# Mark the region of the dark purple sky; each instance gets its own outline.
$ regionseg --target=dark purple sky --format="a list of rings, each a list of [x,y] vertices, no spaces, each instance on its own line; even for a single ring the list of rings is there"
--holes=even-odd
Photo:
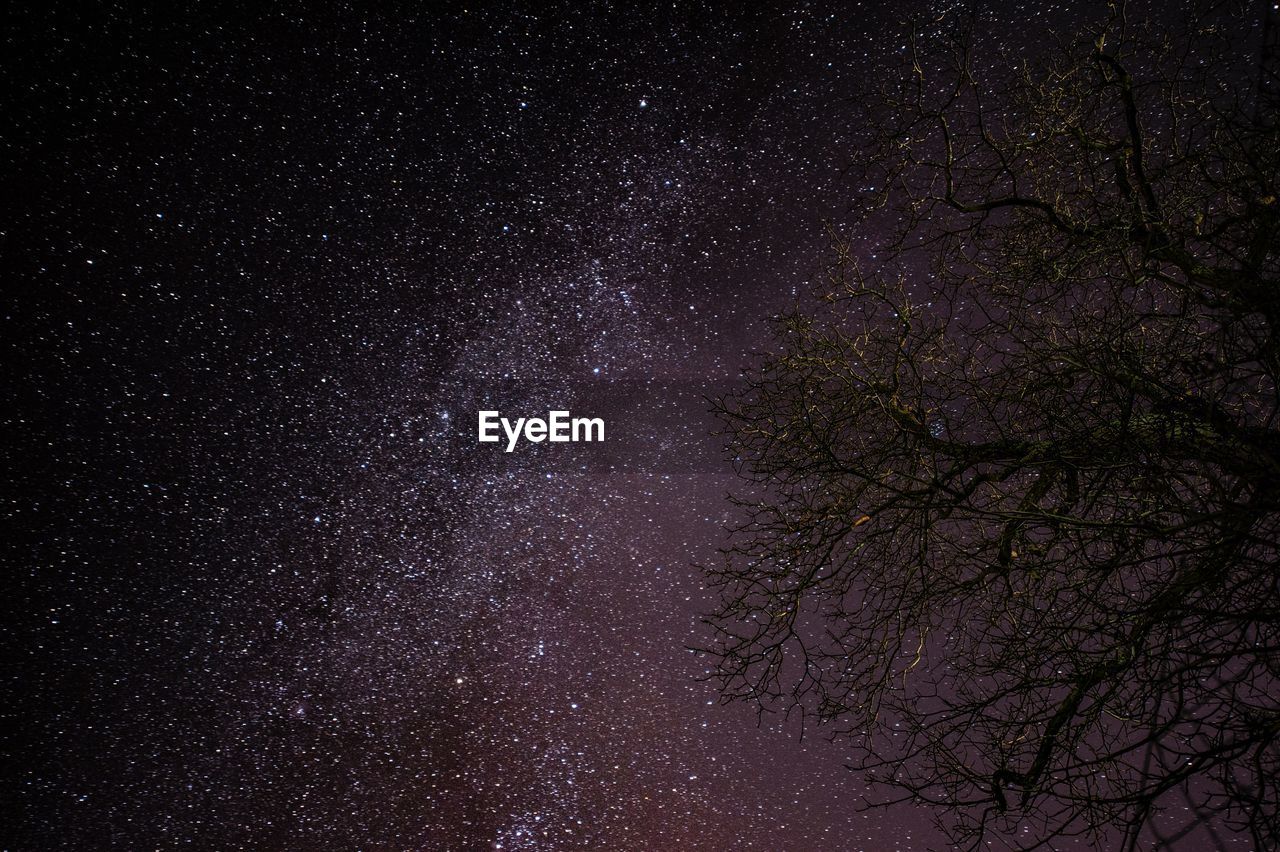
[[[853,194],[839,173],[857,136],[857,105],[903,45],[898,19],[914,9],[935,17],[955,4],[795,4],[784,10],[678,4],[650,8],[481,4],[279,15],[206,3],[182,18],[77,3],[16,13],[4,35],[5,318],[4,459],[17,485],[4,511],[18,534],[5,629],[17,653],[3,713],[20,733],[6,742],[4,848],[545,849],[931,849],[940,843],[920,810],[859,811],[862,788],[839,747],[738,706],[721,707],[688,646],[704,640],[696,615],[708,606],[693,562],[714,558],[733,480],[708,437],[702,394],[726,389],[766,338],[763,317],[804,293],[823,263],[823,219],[844,217]],[[523,417],[559,408],[607,419],[606,445],[521,446],[514,454],[474,440],[477,408]],[[1073,4],[1028,2],[989,12],[979,26],[1025,50]]]

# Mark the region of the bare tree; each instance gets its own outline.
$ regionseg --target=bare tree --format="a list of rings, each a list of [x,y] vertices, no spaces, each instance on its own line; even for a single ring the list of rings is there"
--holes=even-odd
[[[1269,89],[1258,85],[1257,39],[1245,52],[1238,35],[1259,17],[1229,6],[1156,21],[1116,9],[1083,36],[1062,41],[1038,64],[990,61],[980,74],[973,38],[936,31],[914,41],[904,82],[882,98],[855,181],[879,209],[853,238],[838,238],[824,302],[781,318],[776,347],[719,406],[730,450],[747,482],[735,499],[746,517],[709,575],[720,596],[710,651],[725,696],[801,714],[850,742],[880,801],[929,805],[960,845],[1043,849],[1084,834],[1105,849],[1222,845],[1242,832],[1258,848],[1280,848],[1280,395],[1279,136]]]

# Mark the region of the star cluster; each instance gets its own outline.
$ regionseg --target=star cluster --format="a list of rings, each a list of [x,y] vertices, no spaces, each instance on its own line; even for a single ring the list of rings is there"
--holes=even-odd
[[[766,338],[764,318],[803,294],[823,263],[823,219],[842,216],[853,196],[840,173],[858,131],[849,108],[902,45],[899,17],[943,7],[853,4],[616,6],[435,3],[378,12],[340,4],[302,14],[202,5],[189,11],[32,4],[7,29],[3,70],[7,221],[0,243],[11,291],[4,316],[7,519],[17,532],[5,629],[17,658],[9,676],[5,841],[7,848],[830,849],[926,848],[933,837],[922,813],[859,810],[860,787],[836,747],[742,706],[720,706],[692,646],[706,601],[694,560],[711,558],[730,514],[722,496],[733,480],[710,438],[704,395],[724,388]],[[473,439],[478,408],[527,415],[558,408],[607,419],[606,444],[523,447],[512,455]],[[1066,12],[1037,2],[999,12],[1010,31]]]

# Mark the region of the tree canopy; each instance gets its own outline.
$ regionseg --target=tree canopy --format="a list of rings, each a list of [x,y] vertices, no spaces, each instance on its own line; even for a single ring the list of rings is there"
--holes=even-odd
[[[1251,836],[1256,848],[1280,847],[1280,394],[1280,133],[1259,34],[1263,8],[1227,6],[1164,17],[1119,9],[1032,61],[988,56],[964,27],[934,26],[911,43],[906,73],[869,108],[868,139],[850,176],[866,218],[833,234],[833,261],[820,296],[778,320],[776,345],[716,407],[744,485],[734,497],[744,518],[708,575],[719,596],[709,648],[725,696],[799,713],[849,742],[879,801],[928,805],[960,845],[1054,846],[1067,836],[1123,837],[1126,849],[1222,844],[1235,832]]]

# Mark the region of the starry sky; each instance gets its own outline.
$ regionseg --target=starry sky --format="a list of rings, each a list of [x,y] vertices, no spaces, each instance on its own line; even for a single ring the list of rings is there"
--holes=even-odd
[[[825,222],[847,216],[853,195],[841,172],[859,138],[858,103],[903,50],[903,16],[937,17],[950,3],[522,4],[323,5],[301,12],[205,3],[152,12],[122,4],[34,4],[7,12],[2,74],[4,192],[3,459],[10,478],[4,629],[8,648],[4,848],[505,849],[927,849],[940,842],[919,810],[861,811],[859,783],[839,747],[745,706],[721,706],[695,646],[708,603],[695,562],[712,558],[731,514],[723,495],[735,482],[713,439],[705,395],[725,391],[767,338],[767,316],[801,298],[824,264]],[[607,420],[605,444],[522,445],[513,453],[474,440],[479,408],[525,417],[557,408]],[[1070,19],[1068,6],[1026,1],[987,10],[982,26],[1016,51],[1032,50],[1044,27]]]

